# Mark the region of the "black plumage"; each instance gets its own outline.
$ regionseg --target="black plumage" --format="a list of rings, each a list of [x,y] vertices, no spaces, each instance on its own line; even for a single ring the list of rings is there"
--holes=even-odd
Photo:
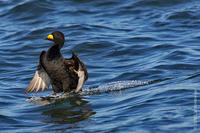
[[[39,59],[39,64],[34,76],[25,92],[25,93],[34,91],[34,89],[36,94],[40,89],[43,91],[51,84],[55,94],[59,92],[69,92],[74,90],[75,92],[79,92],[87,79],[88,79],[88,75],[87,70],[84,64],[77,55],[73,52],[72,53],[72,57],[68,59],[64,58],[61,53],[60,51],[64,44],[65,40],[63,33],[58,31],[55,31],[46,38],[46,39],[54,42],[53,46],[50,47],[46,53],[46,51],[42,51],[42,52]]]

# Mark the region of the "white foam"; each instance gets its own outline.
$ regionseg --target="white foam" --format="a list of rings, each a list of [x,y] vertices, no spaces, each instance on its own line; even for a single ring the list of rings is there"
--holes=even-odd
[[[83,94],[85,93],[90,94],[100,93],[109,92],[117,91],[126,89],[130,88],[134,88],[134,87],[146,85],[150,84],[150,82],[144,82],[135,80],[131,80],[129,81],[119,81],[107,83],[103,85],[97,86],[99,87],[89,88],[85,88],[84,91],[80,92]]]
[[[55,95],[46,96],[42,97],[38,96],[33,96],[27,99],[27,101],[36,104],[45,105],[50,104],[56,102],[56,100],[67,98],[74,97],[72,96],[79,95],[83,96],[88,95],[92,95],[102,93],[104,93],[118,91],[130,88],[134,88],[134,87],[146,85],[150,84],[150,82],[145,82],[134,80],[130,80],[128,81],[119,81],[107,83],[99,86],[95,87],[84,88],[83,91],[77,94],[72,92],[73,93],[65,93],[59,94],[55,96]]]

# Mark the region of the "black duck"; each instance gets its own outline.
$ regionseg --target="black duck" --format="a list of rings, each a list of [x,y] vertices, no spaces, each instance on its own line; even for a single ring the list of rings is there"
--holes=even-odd
[[[54,42],[54,44],[49,48],[47,52],[46,51],[42,51],[40,55],[39,62],[39,64],[35,73],[35,74],[28,87],[25,91],[25,93],[29,92],[33,92],[35,89],[35,93],[36,93],[40,90],[44,91],[46,89],[44,88],[49,88],[50,83],[54,92],[54,95],[59,92],[68,92],[75,91],[76,93],[80,91],[88,78],[88,75],[87,70],[84,64],[78,56],[73,52],[72,53],[72,57],[68,59],[64,58],[61,53],[60,51],[64,44],[65,40],[63,33],[58,31],[56,31],[46,37],[46,39]]]

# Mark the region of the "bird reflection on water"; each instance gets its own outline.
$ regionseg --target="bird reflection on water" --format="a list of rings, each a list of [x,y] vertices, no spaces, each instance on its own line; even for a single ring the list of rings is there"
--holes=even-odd
[[[88,101],[84,100],[83,101],[83,97],[77,96],[73,97],[72,97],[56,101],[52,106],[55,106],[52,108],[48,108],[48,110],[43,111],[42,114],[48,117],[44,120],[40,122],[44,123],[59,124],[73,124],[79,122],[80,122],[89,118],[93,115],[97,113],[90,108],[89,107],[90,105]]]

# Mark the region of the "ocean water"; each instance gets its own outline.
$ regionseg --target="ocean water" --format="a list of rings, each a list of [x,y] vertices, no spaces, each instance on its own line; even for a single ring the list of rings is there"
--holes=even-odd
[[[200,1],[195,0],[102,0],[1,0],[0,3],[0,122],[0,132],[5,133],[34,133],[38,132],[47,133],[75,132],[82,133],[93,133],[97,132],[104,133],[116,132],[125,133],[196,133],[200,133],[200,16]],[[33,76],[37,66],[39,56],[42,50],[46,50],[53,44],[43,39],[47,35],[56,30],[62,31],[65,35],[66,39],[65,45],[62,50],[62,54],[67,58],[71,57],[71,51],[77,53],[87,66],[89,77],[81,93],[76,95],[70,94],[63,97],[49,101],[43,101],[38,97],[48,95],[53,92],[51,87],[44,92],[40,92],[37,94],[25,94],[23,93]]]

